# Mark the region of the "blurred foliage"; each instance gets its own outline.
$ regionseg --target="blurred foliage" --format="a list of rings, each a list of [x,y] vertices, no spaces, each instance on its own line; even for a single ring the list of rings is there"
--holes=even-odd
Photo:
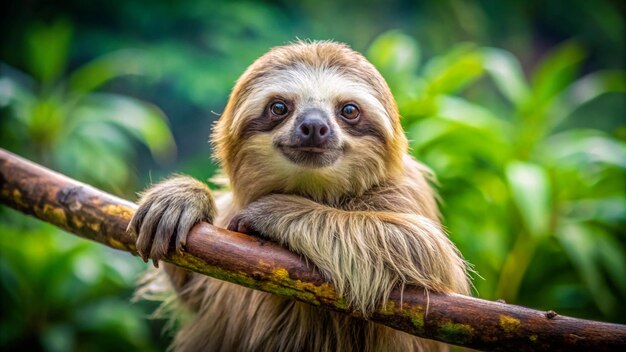
[[[59,234],[59,230],[50,225],[29,221],[21,215],[1,209],[0,238],[0,292],[2,309],[0,315],[0,347],[4,350],[90,351],[157,350],[150,338],[150,331],[140,306],[130,304],[130,292],[127,288],[134,285],[138,273],[145,265],[128,255],[64,234]]]
[[[155,105],[121,94],[95,92],[106,82],[122,76],[142,74],[142,53],[134,51],[117,51],[88,62],[64,76],[72,28],[66,21],[58,21],[49,26],[34,25],[25,35],[29,75],[4,64],[0,68],[0,107],[3,113],[0,123],[0,146],[100,187],[122,193],[134,189],[136,178],[128,164],[134,154],[132,140],[143,143],[156,158],[171,158],[176,146],[163,114]],[[1,350],[92,351],[140,350],[158,350],[146,319],[145,307],[130,304],[132,290],[144,264],[125,254],[70,236],[51,226],[0,208],[0,305],[0,346]]]
[[[33,77],[5,65],[0,68],[0,108],[6,109],[8,117],[0,133],[3,148],[20,150],[25,156],[65,171],[87,182],[109,189],[128,185],[131,180],[130,170],[125,163],[133,154],[130,136],[145,144],[156,158],[171,158],[174,151],[174,143],[163,114],[156,106],[125,95],[94,92],[106,82],[121,76],[142,74],[143,53],[131,50],[114,52],[88,62],[61,78],[65,70],[72,29],[66,21],[58,21],[47,27],[34,26],[25,37],[29,70]],[[98,156],[98,162],[94,163],[94,156]]]
[[[130,0],[125,2],[62,0],[52,2],[34,1],[4,3],[0,33],[0,146],[69,175],[125,197],[175,170],[207,180],[215,171],[207,138],[236,78],[257,57],[272,47],[300,38],[339,40],[366,54],[387,79],[397,99],[414,155],[434,169],[438,176],[445,224],[458,247],[480,275],[473,278],[477,295],[581,317],[626,323],[626,219],[626,144],[624,53],[624,2],[614,1],[469,0],[311,1],[168,1]],[[145,319],[153,307],[128,303],[136,280],[145,265],[131,256],[80,240],[0,206],[0,350],[92,351],[125,350],[164,350],[168,338],[160,334],[161,326]]]

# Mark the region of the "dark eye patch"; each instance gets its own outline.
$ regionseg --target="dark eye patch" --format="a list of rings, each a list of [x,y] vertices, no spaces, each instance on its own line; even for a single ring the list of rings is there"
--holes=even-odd
[[[241,138],[246,138],[258,133],[263,133],[270,132],[286,120],[293,110],[293,104],[286,99],[278,98],[273,98],[266,106],[260,115],[251,119],[244,124],[241,133]],[[281,115],[276,114],[276,104],[283,104],[286,109],[285,113]]]
[[[385,136],[378,126],[373,124],[362,117],[362,121],[356,125],[350,125],[344,122],[343,124],[345,127],[343,128],[345,132],[355,137],[372,136],[379,140],[381,142],[385,144],[387,143]]]
[[[352,122],[346,121],[346,119],[342,117],[343,108],[347,105],[352,105],[349,103],[347,104],[340,104],[337,114],[339,124],[345,132],[355,137],[372,136],[379,140],[385,144],[387,143],[385,135],[381,129],[381,127],[374,123],[368,114],[366,110],[360,111],[356,122]]]

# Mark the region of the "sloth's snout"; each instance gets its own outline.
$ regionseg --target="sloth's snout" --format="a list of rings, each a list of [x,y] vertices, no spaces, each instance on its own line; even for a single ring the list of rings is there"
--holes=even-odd
[[[320,147],[327,143],[331,135],[331,130],[327,120],[328,119],[325,113],[319,110],[315,109],[306,112],[300,116],[295,132],[297,141],[299,141],[300,146],[307,147]]]
[[[304,111],[299,115],[295,121],[288,138],[279,138],[274,141],[275,146],[280,150],[285,157],[294,163],[305,167],[312,168],[326,167],[331,165],[341,156],[343,152],[336,133],[333,129],[327,114],[323,110],[313,108]]]

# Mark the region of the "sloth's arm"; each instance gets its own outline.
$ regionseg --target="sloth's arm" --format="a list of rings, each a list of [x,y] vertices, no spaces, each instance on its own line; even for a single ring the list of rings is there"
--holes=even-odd
[[[269,195],[251,204],[230,221],[229,229],[239,231],[256,231],[286,246],[291,250],[304,255],[326,275],[350,304],[365,313],[372,311],[389,293],[396,285],[415,284],[434,291],[468,293],[468,285],[465,262],[438,224],[420,215],[408,213],[394,213],[387,211],[352,211],[333,208],[302,197],[291,195]]]

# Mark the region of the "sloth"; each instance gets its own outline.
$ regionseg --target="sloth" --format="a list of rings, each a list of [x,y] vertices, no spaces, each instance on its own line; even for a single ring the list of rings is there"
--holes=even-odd
[[[184,252],[187,232],[202,220],[235,231],[260,234],[303,256],[327,278],[349,305],[366,317],[377,308],[396,286],[417,285],[433,292],[469,294],[467,265],[442,228],[434,192],[430,185],[431,172],[408,154],[408,143],[401,125],[398,109],[388,85],[373,65],[346,45],[334,42],[297,42],[272,49],[253,63],[236,82],[224,111],[214,126],[212,141],[216,158],[228,180],[228,189],[214,199],[206,184],[186,176],[175,176],[153,186],[142,194],[137,211],[129,224],[129,232],[136,236],[137,251],[146,262],[151,257],[155,263],[167,255],[169,248]],[[174,351],[418,351],[446,349],[445,345],[413,336],[375,323],[208,277],[163,263],[158,275],[167,275],[169,286],[184,309],[192,312],[191,321],[180,328],[172,344]]]

